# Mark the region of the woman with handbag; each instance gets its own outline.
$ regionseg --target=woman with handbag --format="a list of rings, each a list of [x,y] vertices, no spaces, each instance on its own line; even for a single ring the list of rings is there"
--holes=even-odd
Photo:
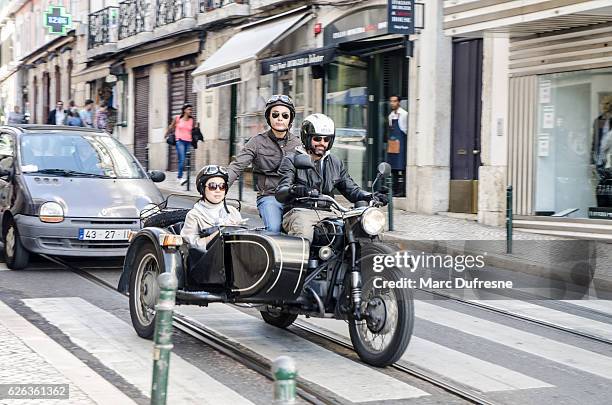
[[[167,142],[172,145],[172,138],[174,138],[178,160],[178,179],[181,185],[185,185],[188,179],[182,179],[183,175],[183,168],[187,151],[192,142],[192,131],[195,125],[193,117],[193,108],[191,104],[184,104],[181,110],[181,114],[175,117],[169,127],[167,132],[168,136]]]

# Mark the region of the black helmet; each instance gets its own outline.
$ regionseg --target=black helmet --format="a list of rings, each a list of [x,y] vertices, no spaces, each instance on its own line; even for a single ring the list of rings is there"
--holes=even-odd
[[[289,96],[283,95],[272,95],[266,103],[264,114],[267,124],[272,127],[270,120],[270,115],[271,109],[275,106],[284,106],[288,108],[290,112],[290,119],[287,130],[288,132],[292,124],[295,117],[295,108],[292,100]]]
[[[229,175],[227,170],[223,167],[218,165],[208,165],[201,168],[196,176],[195,184],[198,192],[202,195],[204,195],[204,187],[209,179],[215,177],[221,177],[227,184],[229,180]],[[228,190],[226,187],[226,195]]]
[[[307,116],[304,120],[301,127],[301,141],[307,151],[310,151],[312,147],[312,137],[317,136],[325,136],[332,137],[328,145],[327,150],[332,148],[335,138],[335,125],[332,119],[325,115],[320,113],[318,113]]]

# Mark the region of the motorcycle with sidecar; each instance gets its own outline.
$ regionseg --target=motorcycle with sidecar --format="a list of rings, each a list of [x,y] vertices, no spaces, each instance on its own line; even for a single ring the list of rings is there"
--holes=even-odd
[[[132,323],[138,335],[150,339],[154,334],[155,306],[159,293],[157,277],[162,271],[174,273],[178,281],[176,304],[206,306],[211,303],[248,304],[258,307],[264,321],[279,328],[287,328],[298,316],[330,318],[347,321],[353,347],[363,362],[382,368],[397,361],[404,352],[412,335],[414,312],[412,293],[409,289],[389,288],[389,283],[402,280],[401,269],[389,266],[379,272],[373,271],[375,256],[394,254],[398,248],[381,240],[380,236],[385,226],[385,216],[377,201],[359,202],[352,208],[345,208],[331,196],[305,197],[330,207],[335,214],[316,223],[313,242],[300,237],[269,233],[262,229],[250,229],[244,226],[214,227],[203,231],[202,236],[216,234],[204,252],[186,246],[179,235],[187,210],[169,209],[166,201],[158,207],[158,212],[143,220],[144,227],[131,238],[118,288],[122,292],[129,292],[129,304]],[[390,166],[382,162],[375,182],[389,174]]]

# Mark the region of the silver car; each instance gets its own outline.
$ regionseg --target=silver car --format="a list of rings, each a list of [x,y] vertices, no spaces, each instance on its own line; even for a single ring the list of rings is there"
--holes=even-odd
[[[81,256],[100,257],[123,256],[127,249],[129,232],[140,229],[140,212],[164,200],[163,196],[153,182],[164,181],[164,172],[146,173],[132,154],[116,139],[100,131],[76,127],[21,125],[0,127],[0,202],[2,235],[7,266],[13,270],[28,266],[30,253],[60,256]]]

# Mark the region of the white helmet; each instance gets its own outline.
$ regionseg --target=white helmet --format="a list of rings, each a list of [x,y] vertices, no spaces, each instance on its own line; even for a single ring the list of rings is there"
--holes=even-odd
[[[310,150],[312,147],[312,137],[317,136],[324,136],[331,137],[327,150],[330,150],[334,142],[335,136],[335,125],[332,119],[325,115],[320,113],[312,114],[306,117],[303,122],[301,128],[301,140],[306,150]]]

